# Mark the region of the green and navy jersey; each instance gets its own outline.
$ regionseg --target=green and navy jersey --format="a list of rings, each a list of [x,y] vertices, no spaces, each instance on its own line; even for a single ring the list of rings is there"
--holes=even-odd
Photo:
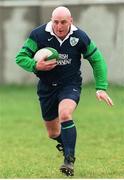
[[[89,37],[85,32],[78,28],[73,25],[71,25],[70,31],[69,33],[64,40],[59,39],[53,32],[51,22],[48,23],[40,26],[33,30],[30,34],[28,38],[25,42],[24,45],[16,57],[16,62],[23,68],[28,71],[33,72],[45,83],[49,84],[54,83],[66,83],[72,82],[77,83],[81,83],[82,80],[80,68],[81,64],[81,55],[83,55],[84,59],[87,59],[90,63],[93,69],[94,76],[96,81],[96,89],[106,89],[107,87],[107,74],[106,65],[103,57],[101,53],[98,49],[95,44]],[[33,57],[36,52],[40,49],[44,48],[45,47],[50,47],[54,48],[58,51],[59,55],[59,59],[57,62],[57,66],[53,69],[49,71],[36,71],[35,66],[36,68],[36,62]]]

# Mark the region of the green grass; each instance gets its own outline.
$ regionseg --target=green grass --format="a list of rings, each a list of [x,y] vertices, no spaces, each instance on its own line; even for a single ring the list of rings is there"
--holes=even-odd
[[[0,88],[0,178],[67,178],[63,175],[61,175],[58,169],[63,161],[63,156],[55,149],[56,142],[48,139],[46,131],[40,115],[40,109],[38,99],[36,95],[36,88],[32,86],[22,87],[24,86],[4,86]],[[74,114],[75,123],[77,127],[78,135],[76,149],[75,178],[124,178],[124,109],[124,87],[113,87],[109,88],[109,93],[114,101],[115,105],[111,108],[107,106],[104,102],[98,102],[95,97],[95,91],[93,85],[88,85],[83,88],[83,91],[80,103]]]

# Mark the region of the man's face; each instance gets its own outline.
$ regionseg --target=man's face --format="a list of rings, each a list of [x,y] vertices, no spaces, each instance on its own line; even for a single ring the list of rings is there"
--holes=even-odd
[[[64,39],[68,33],[70,29],[70,27],[72,23],[72,18],[67,16],[66,17],[62,17],[56,16],[57,17],[52,17],[52,25],[53,31],[60,39]]]

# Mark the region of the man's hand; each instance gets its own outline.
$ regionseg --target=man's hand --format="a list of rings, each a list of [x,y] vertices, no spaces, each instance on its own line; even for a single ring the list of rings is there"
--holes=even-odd
[[[112,100],[108,95],[106,92],[107,91],[101,90],[97,90],[96,92],[96,96],[99,101],[103,100],[104,101],[110,106],[113,106],[114,105]]]
[[[39,71],[41,70],[44,71],[48,71],[54,69],[52,68],[56,67],[57,64],[55,59],[49,61],[45,60],[41,60],[37,61],[36,66],[36,70],[40,70]]]

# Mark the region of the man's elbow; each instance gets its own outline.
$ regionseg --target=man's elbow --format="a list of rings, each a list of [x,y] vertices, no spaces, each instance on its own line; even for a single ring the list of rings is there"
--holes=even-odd
[[[16,64],[20,65],[23,60],[24,57],[21,55],[17,54],[15,58],[15,60]]]

